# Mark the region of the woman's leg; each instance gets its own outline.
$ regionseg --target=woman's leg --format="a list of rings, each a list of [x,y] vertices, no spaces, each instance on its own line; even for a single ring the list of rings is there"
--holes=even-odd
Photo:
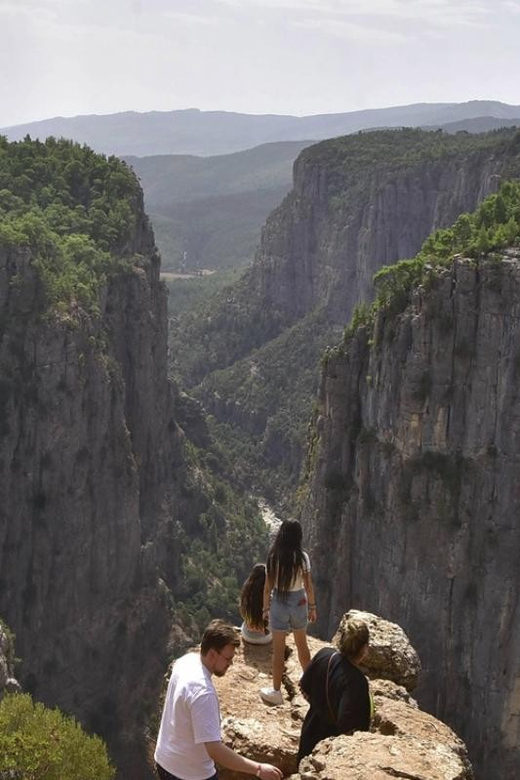
[[[285,631],[272,630],[273,640],[273,688],[280,691],[285,658],[285,653],[286,635]]]
[[[302,670],[305,671],[310,661],[310,653],[307,641],[307,632],[306,627],[302,629],[295,629],[293,632],[299,660]]]

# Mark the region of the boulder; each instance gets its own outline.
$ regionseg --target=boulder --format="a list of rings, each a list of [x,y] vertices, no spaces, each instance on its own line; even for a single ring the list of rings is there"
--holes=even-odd
[[[341,620],[337,631],[333,639],[335,644],[339,641],[347,621],[352,618],[357,618],[366,622],[369,628],[370,634],[369,652],[363,663],[364,670],[370,678],[378,678],[389,679],[411,691],[416,687],[421,668],[421,663],[418,655],[403,629],[396,624],[370,613],[357,610],[350,610]]]
[[[421,740],[409,735],[397,737],[358,732],[352,736],[343,736],[322,740],[311,755],[301,761],[299,774],[293,775],[290,780],[373,780],[390,780],[390,778],[403,778],[407,780],[472,780],[473,776],[469,764],[439,740]]]

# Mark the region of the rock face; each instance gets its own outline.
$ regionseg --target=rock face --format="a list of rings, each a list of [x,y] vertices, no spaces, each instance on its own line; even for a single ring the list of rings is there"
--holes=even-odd
[[[303,150],[294,166],[294,189],[270,216],[263,230],[261,244],[247,277],[221,297],[221,304],[209,317],[201,316],[195,347],[186,347],[186,382],[195,385],[205,378],[200,391],[205,405],[216,417],[250,436],[275,473],[290,459],[290,479],[296,481],[301,463],[303,438],[317,379],[316,360],[324,345],[338,342],[337,330],[347,326],[357,303],[373,299],[373,275],[383,266],[415,255],[433,230],[451,225],[462,212],[473,211],[483,198],[497,189],[502,179],[520,174],[520,136],[511,131],[482,137],[466,136],[454,137],[414,130],[369,133],[328,141]],[[295,327],[305,332],[304,349],[287,336]],[[295,443],[288,434],[297,425],[299,441]],[[307,321],[320,310],[319,325]],[[291,405],[290,396],[298,388],[298,397]],[[192,355],[198,351],[201,358],[194,363]],[[289,407],[280,421],[280,408]],[[292,370],[289,388],[285,375]],[[225,374],[213,370],[230,367]],[[233,393],[224,391],[232,383]],[[310,348],[320,341],[318,350]]]
[[[14,642],[12,636],[5,626],[0,622],[0,700],[4,693],[12,693],[21,691],[20,686],[14,675]]]
[[[173,412],[172,392],[166,376],[166,299],[159,277],[159,262],[141,202],[136,203],[134,237],[124,254],[140,256],[138,263],[112,281],[102,298],[100,316],[41,317],[41,292],[28,250],[0,251],[0,613],[16,634],[23,686],[41,700],[75,714],[84,724],[105,736],[125,778],[143,778],[142,723],[159,687],[168,633],[167,611],[158,594],[155,567],[168,556],[168,546],[161,541],[168,509],[166,486],[172,487],[172,475],[182,459]],[[168,570],[174,575],[175,557],[172,553]]]
[[[378,315],[373,334],[361,327],[346,345],[331,352],[324,371],[313,447],[309,498],[303,514],[311,545],[321,630],[329,636],[346,606],[361,606],[396,621],[413,635],[424,666],[418,697],[424,707],[455,727],[466,741],[479,778],[516,779],[520,765],[520,746],[518,680],[520,673],[517,555],[520,542],[518,478],[520,414],[518,375],[520,363],[520,252],[512,250],[495,259],[474,260],[456,259],[452,267],[439,272],[429,291],[417,288],[408,307],[399,313]]]
[[[520,136],[513,131],[480,137],[479,141],[470,136],[454,139],[445,135],[406,129],[400,131],[378,132],[327,141],[304,150],[294,164],[294,188],[284,202],[269,218],[262,233],[262,241],[251,272],[255,288],[264,305],[282,313],[283,321],[291,323],[312,311],[318,304],[325,305],[331,320],[342,325],[348,322],[357,301],[371,299],[373,292],[372,276],[381,267],[415,255],[432,231],[452,224],[461,213],[472,211],[487,195],[497,190],[503,177],[512,177],[520,171]]]
[[[417,670],[406,668],[406,658],[416,658],[416,653],[402,630],[398,645],[391,645],[398,628],[372,615],[359,612],[358,616],[369,621],[377,643],[366,660],[367,671],[373,678],[370,684],[376,707],[376,716],[371,733],[357,733],[352,736],[328,739],[318,744],[312,754],[296,766],[296,758],[302,722],[308,705],[299,692],[298,681],[302,673],[291,638],[283,681],[284,705],[277,707],[266,706],[259,698],[259,688],[269,683],[271,671],[271,648],[243,644],[227,674],[215,682],[220,697],[224,742],[251,759],[273,763],[294,780],[343,780],[347,777],[366,780],[396,777],[419,778],[423,780],[472,780],[473,776],[464,744],[447,726],[420,710],[402,685],[377,678],[378,646],[393,647],[392,660],[386,667],[401,683],[410,680]],[[221,769],[218,775],[225,780],[240,780],[241,774]],[[310,637],[311,654],[316,652],[326,644]]]

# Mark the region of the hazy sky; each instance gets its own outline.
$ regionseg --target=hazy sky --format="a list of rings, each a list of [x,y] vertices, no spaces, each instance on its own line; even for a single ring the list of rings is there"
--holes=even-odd
[[[60,115],[177,109],[194,107],[256,113],[308,114],[338,112],[419,102],[459,102],[477,98],[520,104],[520,0],[0,0],[0,127]]]

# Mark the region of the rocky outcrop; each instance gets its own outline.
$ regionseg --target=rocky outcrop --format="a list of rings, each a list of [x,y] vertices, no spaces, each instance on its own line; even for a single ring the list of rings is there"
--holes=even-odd
[[[456,258],[451,267],[439,271],[428,288],[417,287],[405,310],[378,313],[373,332],[361,327],[346,344],[329,352],[324,371],[310,463],[310,491],[303,518],[311,543],[321,631],[329,635],[347,606],[361,606],[397,621],[413,636],[424,666],[418,696],[423,706],[457,729],[466,742],[478,777],[511,780],[519,775],[520,751],[518,680],[520,673],[517,556],[520,541],[518,480],[520,413],[518,374],[520,362],[520,252],[513,249],[483,260]]]
[[[13,636],[0,620],[0,700],[4,693],[15,693],[21,690],[20,686],[14,675],[15,650]]]
[[[370,643],[367,670],[369,676],[382,680],[390,680],[397,683],[410,691],[416,688],[421,669],[420,659],[402,628],[398,625],[358,610],[349,610],[340,621],[338,629],[332,640],[334,644],[338,644],[349,620],[356,618],[362,619],[368,626],[370,634]]]
[[[29,250],[0,250],[0,611],[16,635],[22,686],[48,705],[57,705],[106,738],[125,778],[143,778],[144,762],[142,733],[150,706],[156,702],[170,625],[165,602],[159,595],[156,568],[163,566],[173,582],[178,561],[165,528],[172,522],[175,473],[182,461],[178,430],[174,417],[172,392],[166,377],[166,301],[151,233],[140,200],[135,205],[133,239],[120,251],[136,262],[115,276],[101,295],[100,313],[89,315],[79,310],[60,315],[42,311],[42,292]]]
[[[352,736],[324,740],[297,768],[296,759],[301,726],[308,705],[299,692],[298,686],[301,670],[291,638],[283,681],[284,703],[281,707],[267,707],[259,698],[259,687],[269,683],[271,671],[271,648],[243,644],[227,674],[215,682],[220,697],[224,742],[254,760],[272,762],[294,780],[343,779],[350,776],[358,779],[404,777],[426,780],[473,780],[464,744],[447,726],[421,710],[402,685],[375,677],[381,669],[381,649],[393,647],[383,673],[396,677],[400,683],[409,682],[416,673],[417,657],[408,639],[400,629],[372,615],[358,612],[357,616],[369,621],[375,642],[365,663],[376,708],[376,714],[371,733],[357,733]],[[239,780],[241,774],[221,769],[218,774],[225,780]],[[326,644],[310,637],[311,654],[316,652]],[[412,659],[413,669],[406,666],[406,658]],[[399,634],[399,644],[391,644]]]

